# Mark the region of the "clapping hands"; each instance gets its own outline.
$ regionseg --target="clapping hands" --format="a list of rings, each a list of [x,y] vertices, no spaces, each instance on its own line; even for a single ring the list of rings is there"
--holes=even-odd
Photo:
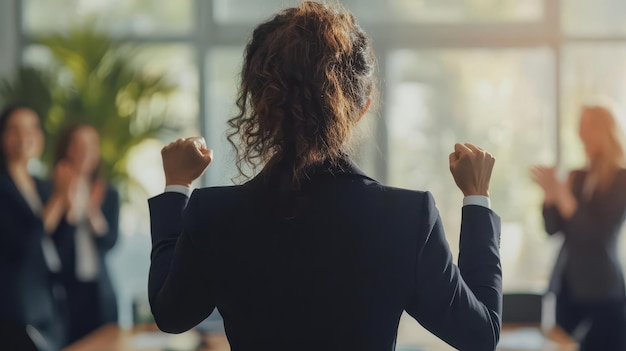
[[[570,190],[571,186],[569,181],[561,181],[557,175],[556,167],[535,166],[530,169],[531,178],[542,188],[545,197],[544,202],[545,205],[556,205],[564,218],[571,218],[577,207],[577,202]]]

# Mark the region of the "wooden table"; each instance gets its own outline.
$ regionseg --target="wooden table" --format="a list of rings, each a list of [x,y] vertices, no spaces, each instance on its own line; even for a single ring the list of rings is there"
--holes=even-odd
[[[166,334],[159,331],[155,326],[151,325],[135,327],[131,330],[125,330],[114,324],[111,324],[100,328],[84,338],[62,350],[65,351],[161,351],[167,346],[179,346],[175,349],[185,348],[188,345],[198,345],[201,341],[201,336],[197,333],[193,331],[177,335]],[[197,351],[230,351],[229,343],[224,335],[213,335],[206,338],[205,343],[210,346]]]
[[[555,327],[543,332],[546,341],[543,347],[537,351],[547,350],[554,351],[574,351],[578,350],[578,345],[575,341],[571,339],[567,333],[558,327]],[[529,324],[504,324],[501,334],[501,341],[504,334],[507,333],[514,332],[517,330],[531,328],[541,332],[541,328],[537,325]],[[507,348],[506,351],[518,351],[515,349]],[[500,346],[497,350],[501,350]]]
[[[115,325],[109,325],[99,329],[78,342],[64,349],[63,351],[163,351],[165,342],[168,346],[183,345],[197,345],[200,340],[200,335],[194,332],[190,332],[179,335],[171,335],[159,332],[154,326],[147,326],[137,327],[132,330],[124,330]],[[398,350],[417,351],[440,351],[455,350],[430,334],[419,331],[415,333],[416,341],[412,342],[405,339],[399,338],[398,343]],[[558,328],[554,328],[544,334],[547,342],[538,351],[574,351],[578,349],[577,344]],[[210,346],[198,351],[231,351],[225,336],[210,336],[205,341]],[[503,326],[502,335],[508,332],[513,332],[528,328],[539,328],[535,325],[512,324]],[[506,349],[497,348],[498,350],[517,351],[510,348]]]
[[[402,318],[398,331],[398,336],[397,341],[399,350],[414,351],[452,351],[456,350],[426,330],[414,319],[405,313]],[[578,350],[578,345],[565,332],[558,328],[553,328],[542,333],[539,324],[504,324],[502,330],[500,339],[502,341],[510,335],[506,334],[528,330],[544,335],[545,343],[535,351],[574,351]],[[499,346],[497,351],[520,351],[515,348],[506,348]],[[533,349],[524,348],[523,351],[532,351]]]

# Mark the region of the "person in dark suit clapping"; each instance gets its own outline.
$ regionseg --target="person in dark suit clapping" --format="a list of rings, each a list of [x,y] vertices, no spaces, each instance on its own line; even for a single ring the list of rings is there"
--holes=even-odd
[[[555,167],[535,167],[531,170],[533,178],[542,188],[545,194],[543,209],[546,230],[549,234],[562,233],[565,239],[552,275],[549,289],[557,295],[556,322],[581,342],[581,351],[592,350],[621,351],[626,350],[624,331],[626,327],[626,294],[621,265],[618,258],[617,246],[618,238],[626,212],[626,155],[616,120],[608,109],[598,106],[587,106],[582,110],[579,132],[587,157],[587,164],[585,168],[571,172],[565,181],[559,180]]]
[[[106,266],[106,255],[114,246],[118,238],[119,198],[117,191],[103,180],[100,173],[100,165],[101,161],[98,132],[91,126],[83,124],[77,124],[66,129],[60,137],[55,156],[55,164],[67,163],[76,174],[76,189],[61,224],[53,237],[61,259],[63,268],[61,274],[67,297],[66,303],[69,311],[68,338],[70,342],[76,341],[104,324],[117,322],[117,304],[116,297]]]
[[[178,333],[190,329],[218,308],[223,318],[232,350],[393,350],[400,317],[404,310],[448,344],[462,350],[494,350],[499,339],[501,323],[501,271],[499,255],[499,218],[489,207],[488,189],[494,158],[487,152],[471,144],[456,144],[449,158],[450,168],[459,188],[465,194],[461,232],[459,266],[454,265],[435,203],[429,192],[405,190],[384,186],[361,172],[350,159],[347,144],[351,133],[368,108],[375,88],[374,59],[369,39],[348,12],[334,5],[307,2],[285,10],[256,28],[245,51],[238,104],[241,113],[230,121],[240,161],[263,167],[258,175],[240,186],[202,188],[191,193],[191,182],[202,174],[213,157],[200,138],[181,139],[165,147],[162,152],[167,192],[149,200],[153,246],[149,282],[149,299],[157,325],[164,331]]]
[[[0,343],[9,350],[21,350],[29,339],[41,350],[57,350],[65,344],[59,310],[53,292],[51,271],[58,272],[61,268],[59,258],[49,237],[55,231],[68,204],[73,189],[74,179],[71,169],[66,164],[59,164],[55,171],[55,181],[53,185],[30,175],[27,167],[30,160],[40,156],[43,146],[43,136],[38,116],[33,109],[22,105],[14,105],[6,108],[0,115],[0,318]]]

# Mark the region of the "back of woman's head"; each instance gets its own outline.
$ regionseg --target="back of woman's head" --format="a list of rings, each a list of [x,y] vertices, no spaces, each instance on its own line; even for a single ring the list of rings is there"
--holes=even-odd
[[[237,164],[241,172],[244,163],[255,168],[264,162],[269,171],[278,164],[286,165],[290,172],[292,182],[297,185],[310,167],[328,160],[332,162],[341,158],[352,130],[368,106],[375,83],[374,73],[375,61],[369,39],[350,14],[336,5],[328,5],[307,1],[296,7],[286,9],[256,28],[245,50],[238,101],[239,114],[228,122],[232,129],[229,139],[237,151]]]
[[[0,171],[4,171],[6,167],[6,161],[7,163],[4,147],[4,137],[10,118],[19,110],[29,110],[33,111],[38,115],[34,108],[29,105],[22,103],[16,103],[6,106],[0,113]]]

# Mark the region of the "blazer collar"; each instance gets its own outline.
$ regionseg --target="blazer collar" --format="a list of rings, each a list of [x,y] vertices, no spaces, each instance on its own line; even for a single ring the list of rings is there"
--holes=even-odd
[[[333,162],[328,160],[318,165],[313,166],[305,172],[302,182],[305,183],[319,179],[338,178],[347,178],[345,177],[362,178],[373,182],[377,181],[368,176],[360,169],[356,165],[347,155]],[[288,167],[284,165],[279,164],[272,168],[271,174],[266,168],[258,174],[258,175],[248,182],[252,184],[257,183],[273,184],[275,185],[288,182],[290,177]]]
[[[0,171],[0,191],[6,191],[7,195],[7,199],[13,199],[16,206],[19,206],[28,211],[32,213],[32,210],[17,187],[17,186],[7,171]],[[34,179],[37,192],[40,197],[43,204],[48,200],[48,191],[49,191],[46,187],[45,183],[36,177],[33,177]]]
[[[323,177],[328,177],[328,176],[336,178],[340,177],[351,176],[365,178],[375,182],[375,180],[367,176],[349,157],[345,156],[336,161],[337,162],[326,161],[320,165],[315,167],[309,172],[306,174],[312,179],[318,176]]]

